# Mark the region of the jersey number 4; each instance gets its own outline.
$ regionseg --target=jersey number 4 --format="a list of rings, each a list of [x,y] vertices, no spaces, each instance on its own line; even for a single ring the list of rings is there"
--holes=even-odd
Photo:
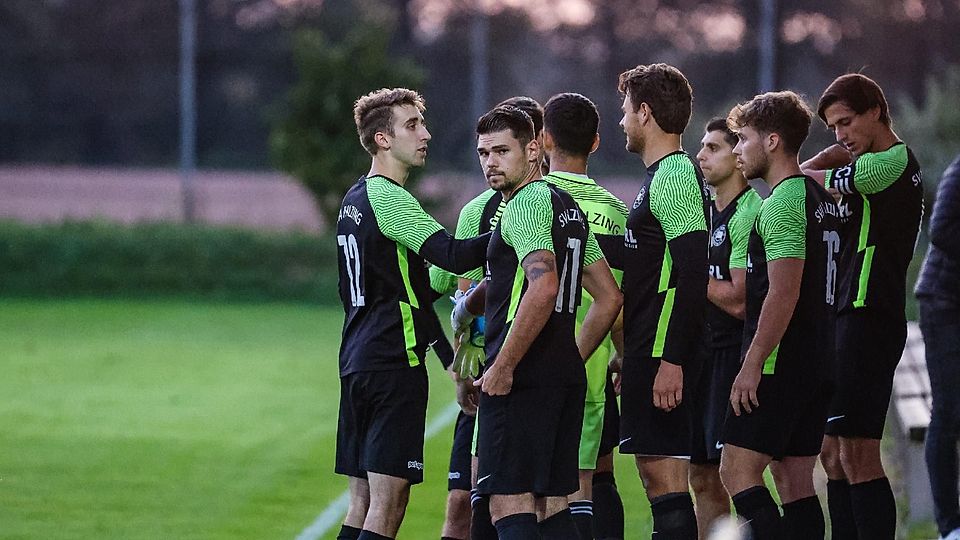
[[[826,244],[826,253],[827,257],[826,266],[826,296],[825,300],[827,304],[834,305],[837,273],[837,263],[833,255],[839,252],[840,244],[840,235],[835,231],[823,231],[823,240]]]
[[[577,307],[576,300],[576,295],[578,291],[580,282],[580,267],[582,260],[582,240],[578,238],[568,238],[567,246],[560,278],[560,285],[556,300],[555,311],[561,313],[565,310],[570,313],[574,313]]]
[[[354,235],[338,235],[337,240],[338,244],[343,250],[345,269],[348,277],[352,306],[359,307],[365,305],[365,299],[361,288],[360,275],[361,264],[360,259],[360,253],[356,239]]]

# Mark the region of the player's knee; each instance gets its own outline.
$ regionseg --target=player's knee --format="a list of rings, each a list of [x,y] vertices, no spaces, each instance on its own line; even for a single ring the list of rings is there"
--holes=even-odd
[[[471,514],[470,497],[469,492],[462,490],[457,489],[449,491],[447,501],[447,523],[469,523]]]
[[[719,475],[719,470],[717,466],[705,465],[691,465],[689,477],[689,482],[691,486],[696,493],[710,493],[718,489],[723,490]]]
[[[880,440],[856,438],[858,439],[841,439],[841,447],[840,458],[844,472],[851,483],[857,483],[869,480],[884,475],[880,453]]]
[[[820,460],[826,474],[829,479],[840,480],[846,477],[844,472],[840,454],[839,442],[836,437],[825,437],[824,442],[821,449]]]

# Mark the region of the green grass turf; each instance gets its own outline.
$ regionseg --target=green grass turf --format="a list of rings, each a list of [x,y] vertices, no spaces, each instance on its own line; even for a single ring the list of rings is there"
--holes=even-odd
[[[227,539],[293,538],[346,488],[346,480],[332,473],[338,399],[337,348],[341,323],[340,309],[290,305],[232,305],[155,301],[4,301],[0,310],[0,535],[4,539],[172,538]],[[399,539],[438,538],[443,516],[452,425],[426,443],[426,483],[415,487]],[[618,478],[627,511],[628,536],[635,538],[649,533],[649,510],[631,461],[620,457]],[[430,415],[435,415],[453,400],[452,386],[435,359],[430,358]]]

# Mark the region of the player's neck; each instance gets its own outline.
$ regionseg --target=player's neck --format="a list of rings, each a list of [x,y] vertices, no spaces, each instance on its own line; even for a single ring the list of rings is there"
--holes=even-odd
[[[735,174],[723,182],[715,186],[715,204],[718,210],[722,210],[747,186],[747,182],[740,176]]]
[[[880,130],[878,137],[874,140],[869,151],[873,153],[885,151],[901,140],[891,128],[884,126],[884,128]]]
[[[554,153],[550,155],[550,172],[564,172],[585,175],[587,174],[587,158],[571,156],[559,153]]]
[[[790,177],[803,175],[796,155],[792,156],[784,156],[772,159],[764,180],[771,188],[775,188],[783,180]]]
[[[669,154],[682,150],[681,141],[681,136],[678,134],[670,134],[661,132],[648,137],[644,143],[644,147],[641,156],[644,163],[649,166],[658,161]]]
[[[370,177],[377,175],[386,177],[396,182],[403,187],[409,175],[409,166],[391,157],[388,153],[381,151],[373,157],[372,164],[367,176]]]
[[[541,179],[539,164],[535,167],[531,168],[526,177],[522,180],[513,188],[508,191],[503,191],[502,194],[504,202],[508,202],[513,196],[517,192],[525,186],[533,181]]]

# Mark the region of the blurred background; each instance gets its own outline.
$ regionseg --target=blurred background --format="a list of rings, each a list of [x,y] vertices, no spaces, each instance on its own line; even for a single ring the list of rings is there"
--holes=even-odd
[[[929,210],[939,176],[960,148],[960,0],[399,0],[3,0],[0,4],[0,371],[0,429],[9,437],[0,451],[0,538],[291,537],[303,529],[345,486],[330,474],[336,409],[336,346],[340,325],[335,244],[324,235],[345,190],[370,164],[357,140],[351,110],[355,98],[378,87],[404,85],[423,91],[432,138],[428,163],[411,188],[442,222],[451,227],[462,204],[485,188],[475,157],[474,120],[498,101],[520,93],[544,101],[559,91],[581,92],[596,102],[601,112],[601,147],[591,160],[590,173],[623,199],[633,199],[640,161],[623,150],[616,76],[639,63],[668,62],[682,69],[694,87],[694,114],[683,140],[687,152],[696,153],[705,121],[761,91],[790,88],[813,104],[833,77],[856,70],[878,80],[890,102],[895,131],[912,147],[922,164]],[[400,538],[436,537],[442,515],[443,470],[450,439],[445,432],[427,445],[434,465],[424,489],[438,492],[413,508]],[[800,156],[805,159],[834,140],[818,120]],[[442,416],[451,393],[439,372],[431,411]],[[632,531],[646,531],[646,508],[632,512]],[[927,245],[922,234],[912,276]]]

